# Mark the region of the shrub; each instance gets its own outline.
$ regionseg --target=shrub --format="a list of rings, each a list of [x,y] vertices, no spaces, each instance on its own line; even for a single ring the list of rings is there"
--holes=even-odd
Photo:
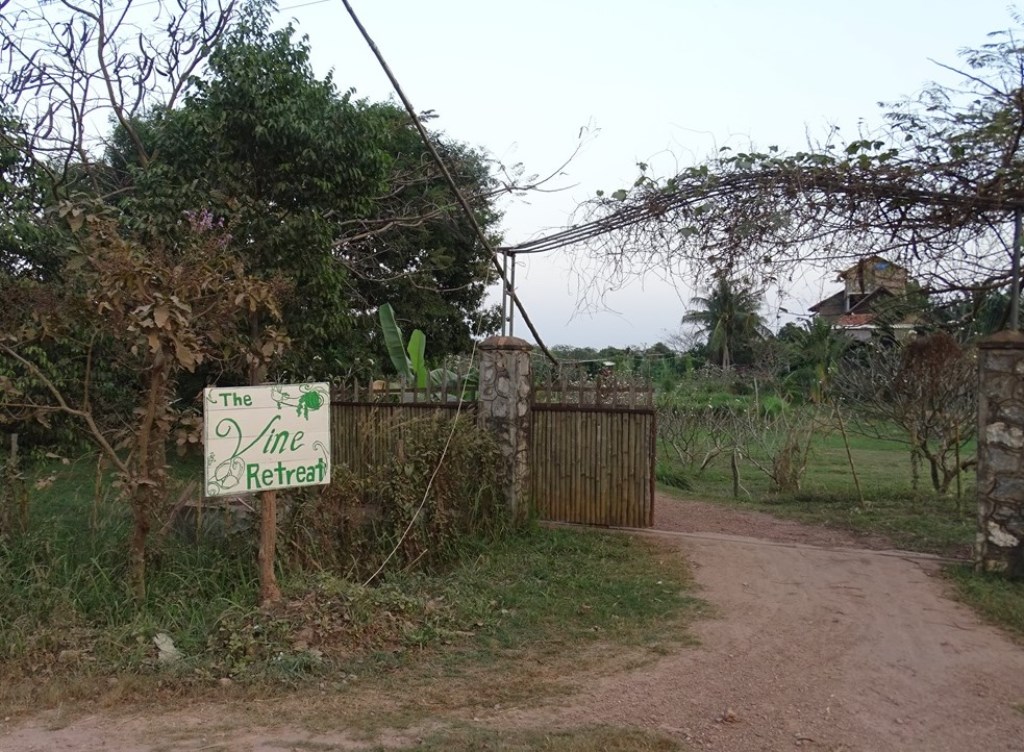
[[[390,458],[384,463],[361,472],[334,467],[331,485],[297,500],[286,530],[286,546],[293,560],[300,565],[360,576],[371,574],[390,556],[389,566],[399,569],[409,566],[439,567],[456,558],[467,538],[494,535],[506,526],[500,483],[501,458],[491,436],[476,427],[470,415],[455,420],[438,413],[387,426],[400,437]]]

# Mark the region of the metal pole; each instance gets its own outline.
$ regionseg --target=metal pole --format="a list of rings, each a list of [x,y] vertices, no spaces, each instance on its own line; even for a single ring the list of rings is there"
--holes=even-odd
[[[501,306],[502,316],[501,334],[504,336],[508,334],[508,323],[510,316],[509,296],[508,273],[508,252],[503,253],[502,270],[503,268],[502,280],[502,302]]]
[[[1014,229],[1012,263],[1012,292],[1010,302],[1010,330],[1019,331],[1020,305],[1021,257],[1022,229],[1022,208],[1018,206],[1015,210],[1014,217]]]
[[[511,263],[510,284],[512,293],[515,294],[516,274],[516,260],[515,255],[510,253],[506,255],[506,258],[511,257]],[[509,314],[509,336],[514,336],[514,308],[510,305]]]

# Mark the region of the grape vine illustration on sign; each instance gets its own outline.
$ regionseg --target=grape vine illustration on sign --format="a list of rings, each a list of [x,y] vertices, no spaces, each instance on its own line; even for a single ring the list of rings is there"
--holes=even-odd
[[[215,496],[330,483],[329,385],[321,383],[229,388],[208,388],[204,394],[205,486],[207,495]]]

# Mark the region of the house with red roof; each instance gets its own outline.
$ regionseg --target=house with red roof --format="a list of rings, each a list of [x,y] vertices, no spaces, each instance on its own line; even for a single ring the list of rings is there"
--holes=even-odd
[[[843,289],[810,307],[810,311],[817,317],[825,320],[857,341],[869,341],[877,328],[876,318],[878,310],[889,300],[906,295],[909,284],[913,284],[906,268],[888,261],[880,256],[873,255],[859,260],[856,264],[838,273],[837,281],[845,283]],[[889,325],[901,339],[912,334],[915,322],[912,317],[904,321]]]

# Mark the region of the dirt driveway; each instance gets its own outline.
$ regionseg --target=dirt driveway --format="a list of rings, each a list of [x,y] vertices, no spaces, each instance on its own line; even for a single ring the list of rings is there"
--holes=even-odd
[[[850,535],[711,504],[659,498],[656,524],[662,538],[679,544],[693,562],[697,581],[719,616],[696,625],[701,647],[676,653],[629,676],[611,676],[553,713],[523,713],[519,720],[529,723],[581,724],[597,716],[609,723],[657,728],[689,741],[692,747],[744,752],[805,748],[815,750],[957,752],[972,750],[1024,750],[1024,650],[993,628],[981,624],[970,610],[946,598],[939,561],[884,551],[884,541]]]
[[[1024,650],[946,596],[938,561],[879,550],[884,543],[697,502],[660,499],[657,537],[691,559],[702,596],[714,606],[715,616],[694,626],[702,645],[681,650],[638,669],[587,682],[580,691],[540,707],[504,708],[466,721],[492,728],[567,728],[605,724],[648,728],[675,737],[688,749],[711,749],[741,752],[797,749],[876,752],[911,751],[1024,750]],[[336,734],[317,734],[301,728],[256,728],[216,706],[203,706],[159,719],[83,717],[55,729],[51,719],[37,719],[14,728],[0,726],[0,752],[112,749],[153,750],[237,750],[350,749],[357,745]],[[172,743],[153,726],[177,728]]]

